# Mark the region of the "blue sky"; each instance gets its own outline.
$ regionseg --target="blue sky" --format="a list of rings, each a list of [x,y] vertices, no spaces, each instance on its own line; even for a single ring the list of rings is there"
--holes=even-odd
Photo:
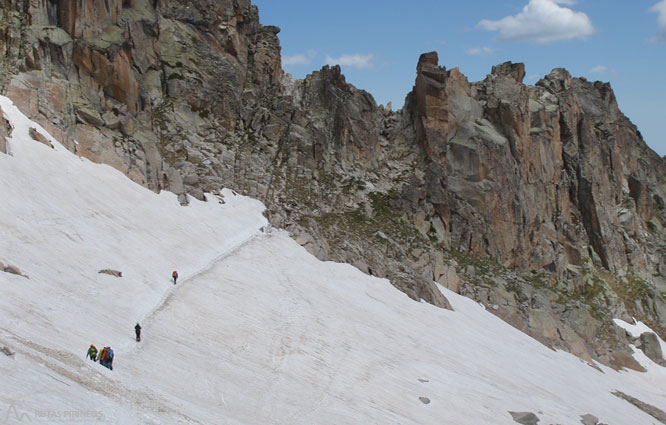
[[[379,104],[392,103],[394,109],[400,108],[414,83],[416,64],[420,54],[432,50],[439,52],[440,64],[450,68],[458,67],[472,81],[482,80],[494,65],[507,61],[526,63],[526,83],[532,84],[556,67],[564,67],[574,76],[610,82],[617,96],[620,108],[638,127],[649,146],[662,156],[666,155],[666,132],[662,131],[666,118],[666,0],[486,0],[464,1],[424,0],[413,2],[390,0],[345,0],[314,2],[310,0],[252,0],[258,6],[262,25],[279,25],[284,69],[299,79],[327,64],[340,64],[348,82],[371,93]]]

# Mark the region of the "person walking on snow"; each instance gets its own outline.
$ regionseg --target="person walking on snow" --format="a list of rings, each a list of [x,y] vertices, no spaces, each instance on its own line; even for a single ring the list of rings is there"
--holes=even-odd
[[[172,276],[174,285],[176,285],[177,280],[178,276],[178,272],[174,270],[172,273]]]
[[[141,339],[141,327],[138,322],[135,327],[136,341],[140,341]]]
[[[88,358],[90,358],[90,360],[95,361],[97,360],[97,351],[96,347],[92,344],[91,344],[86,356]]]
[[[108,348],[106,354],[106,362],[107,366],[105,366],[111,370],[113,370],[113,366],[114,354],[113,350],[109,347],[106,348]]]
[[[99,361],[102,366],[106,367],[111,370],[113,370],[112,364],[114,356],[113,350],[109,347],[104,347],[100,353],[99,357]]]
[[[104,347],[99,351],[98,360],[101,365],[106,367],[105,362],[106,350],[107,352],[108,347]]]

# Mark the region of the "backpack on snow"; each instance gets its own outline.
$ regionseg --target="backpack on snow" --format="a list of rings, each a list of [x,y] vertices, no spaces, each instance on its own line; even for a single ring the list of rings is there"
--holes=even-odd
[[[108,362],[110,362],[113,360],[114,354],[113,350],[110,348],[109,348],[106,353],[106,358],[104,359]]]

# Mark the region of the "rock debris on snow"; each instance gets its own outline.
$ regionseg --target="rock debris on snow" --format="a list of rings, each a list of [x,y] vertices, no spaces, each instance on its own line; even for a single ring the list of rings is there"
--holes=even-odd
[[[530,412],[513,412],[509,411],[514,421],[523,425],[537,425],[540,420],[534,413]]]
[[[103,269],[98,271],[98,273],[111,275],[117,277],[122,277],[122,272],[117,270],[107,269]]]
[[[584,425],[599,425],[598,418],[590,414],[584,414],[586,415],[581,415],[581,423]]]

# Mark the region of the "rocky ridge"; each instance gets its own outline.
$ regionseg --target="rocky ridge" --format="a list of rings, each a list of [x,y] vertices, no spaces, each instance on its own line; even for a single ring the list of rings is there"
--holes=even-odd
[[[325,67],[302,80],[293,80],[281,70],[279,28],[260,25],[258,10],[247,0],[142,0],[32,1],[6,0],[0,7],[1,34],[0,87],[18,106],[81,156],[116,167],[135,181],[157,191],[170,190],[180,195],[181,203],[227,186],[265,201],[272,224],[288,229],[299,243],[321,259],[349,262],[367,273],[385,277],[411,297],[445,307],[449,305],[432,281],[480,301],[498,316],[550,346],[564,348],[585,359],[596,359],[617,367],[634,366],[627,345],[631,340],[610,319],[638,317],[666,337],[666,231],[666,162],[647,147],[635,126],[620,112],[610,85],[574,77],[557,68],[533,86],[523,85],[524,65],[508,63],[495,66],[484,81],[470,82],[458,70],[441,67],[435,52],[420,57],[415,85],[402,110],[394,112],[376,104],[371,95],[348,84],[337,66]]]

